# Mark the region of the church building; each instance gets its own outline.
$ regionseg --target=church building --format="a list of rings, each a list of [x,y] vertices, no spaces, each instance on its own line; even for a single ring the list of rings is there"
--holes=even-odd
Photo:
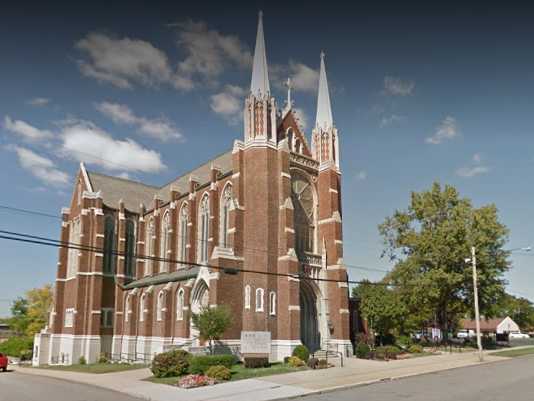
[[[348,275],[343,259],[340,153],[339,136],[333,120],[324,57],[321,53],[316,120],[309,139],[295,116],[289,90],[287,104],[279,106],[270,89],[262,17],[260,13],[257,33],[250,90],[244,101],[244,136],[234,141],[229,150],[161,187],[109,176],[87,170],[82,162],[76,178],[70,207],[62,209],[61,241],[71,245],[59,249],[54,302],[47,327],[35,337],[34,364],[75,364],[83,356],[91,364],[102,354],[112,355],[113,359],[147,361],[156,354],[172,347],[196,348],[204,345],[190,317],[204,308],[224,305],[231,309],[233,321],[218,345],[237,354],[242,332],[269,332],[271,339],[271,361],[281,361],[300,343],[312,350],[327,349],[350,354]]]

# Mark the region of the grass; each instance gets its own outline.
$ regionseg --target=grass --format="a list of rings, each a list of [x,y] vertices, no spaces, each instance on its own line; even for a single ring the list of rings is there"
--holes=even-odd
[[[231,368],[232,376],[230,381],[234,381],[252,378],[255,378],[272,375],[288,373],[300,371],[307,369],[306,367],[295,368],[283,363],[272,363],[269,367],[263,368],[257,368],[253,369],[245,368],[243,364],[239,364],[235,365]],[[174,385],[179,381],[179,377],[173,377],[161,378],[151,377],[144,380],[159,384]]]
[[[66,371],[85,373],[101,374],[106,373],[118,372],[131,370],[145,368],[147,366],[140,364],[110,363],[96,363],[94,364],[87,364],[59,365],[50,365],[41,367],[38,369],[44,369]]]
[[[492,356],[509,357],[518,357],[523,356],[530,355],[534,354],[534,347],[527,347],[529,348],[513,349],[504,351],[496,352],[491,354]]]

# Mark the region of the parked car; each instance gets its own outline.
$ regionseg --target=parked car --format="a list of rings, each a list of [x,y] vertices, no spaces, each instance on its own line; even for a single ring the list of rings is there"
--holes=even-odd
[[[459,330],[456,336],[457,338],[462,339],[469,339],[475,337],[476,337],[476,333],[473,332],[475,331],[464,329],[460,329],[462,330]]]
[[[519,332],[520,331],[515,331],[517,332],[510,332],[509,335],[509,339],[529,339],[530,337],[528,334]]]
[[[9,362],[7,355],[0,353],[0,370],[7,371],[7,367]]]

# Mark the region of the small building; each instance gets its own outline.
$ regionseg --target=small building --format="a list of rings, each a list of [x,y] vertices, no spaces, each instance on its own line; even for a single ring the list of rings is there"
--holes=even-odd
[[[481,319],[480,324],[480,329],[482,334],[491,335],[506,335],[512,332],[516,332],[520,331],[518,324],[513,321],[509,316],[505,317],[490,319]],[[460,327],[468,332],[472,331],[476,333],[476,321],[468,319],[462,319],[460,322]]]

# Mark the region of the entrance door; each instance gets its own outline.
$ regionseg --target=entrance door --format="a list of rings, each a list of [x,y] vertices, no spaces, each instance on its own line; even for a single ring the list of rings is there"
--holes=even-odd
[[[317,298],[314,292],[307,283],[301,280],[300,291],[300,320],[301,342],[308,348],[310,352],[314,352],[320,349],[321,339],[318,324],[317,302]]]

